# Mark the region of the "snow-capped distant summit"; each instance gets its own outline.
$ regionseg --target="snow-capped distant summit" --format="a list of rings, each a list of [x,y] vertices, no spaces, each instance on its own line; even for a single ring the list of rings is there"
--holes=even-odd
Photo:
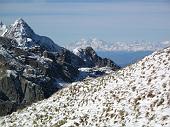
[[[13,27],[18,28],[19,28],[21,32],[23,32],[23,34],[24,34],[28,33],[26,34],[30,33],[34,33],[30,26],[21,18],[17,19],[14,23],[15,24],[12,24]],[[23,29],[24,31],[22,31]]]
[[[11,29],[12,31],[9,32],[14,32],[13,30],[15,30],[15,36],[16,38],[19,37],[24,38],[26,35],[26,37],[30,37],[30,38],[36,34],[34,32],[29,25],[21,18],[20,18],[14,22],[15,23],[11,25],[14,26],[12,28],[14,29]]]
[[[169,44],[170,46],[170,39],[169,41],[165,41],[161,42],[163,44],[168,46]]]
[[[92,47],[94,50],[103,51],[153,51],[157,50],[170,46],[170,41],[158,42],[141,41],[122,42],[108,42],[94,38],[92,39],[80,39],[80,41],[77,41],[73,43],[67,44],[67,46],[64,46],[70,50],[72,50],[76,48],[76,47],[83,48],[87,47],[88,46]]]
[[[34,33],[34,32],[28,24],[21,18],[17,19],[14,23],[15,24],[10,25],[8,29],[4,34],[3,36],[6,37],[16,40],[16,43],[17,41],[19,47],[28,48],[28,47],[32,47],[36,45],[38,45],[49,51],[58,51],[62,49],[61,47],[56,44],[49,38],[44,36],[40,36]]]
[[[4,35],[4,36],[14,39],[18,42],[18,46],[22,47],[26,46],[30,46],[34,44],[33,40],[31,39],[35,38],[35,34],[33,30],[31,28],[22,18],[17,19],[14,23],[15,24],[10,25],[9,29],[8,30]]]
[[[15,23],[11,25],[15,26],[19,24],[24,24],[28,26],[26,27],[29,27],[27,23],[21,18],[19,18],[14,22]]]
[[[76,41],[73,46],[72,44],[68,45],[68,48],[67,46],[65,47],[71,50],[75,49],[76,48],[81,48],[92,47],[96,50],[102,50],[104,48],[108,48],[106,47],[102,47],[108,43],[102,40],[99,40],[96,38],[91,39],[87,40],[83,38],[81,39],[79,40],[81,41]]]

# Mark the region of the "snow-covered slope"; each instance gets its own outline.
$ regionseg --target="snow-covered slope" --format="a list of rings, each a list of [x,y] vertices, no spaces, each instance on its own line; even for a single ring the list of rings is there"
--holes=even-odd
[[[81,40],[74,43],[67,44],[65,47],[71,50],[72,50],[78,47],[80,48],[84,48],[88,46],[92,47],[94,50],[105,51],[153,51],[157,50],[170,46],[170,41],[158,42],[139,41],[123,42],[108,42],[101,40],[99,40],[95,38],[87,40],[85,39],[81,39]]]
[[[160,126],[169,127],[170,125],[170,58],[170,47],[163,50],[156,52],[140,61],[119,71],[106,76],[94,79],[86,80],[82,82],[77,82],[72,84],[68,87],[56,93],[50,98],[34,104],[28,107],[21,111],[16,112],[8,116],[2,117],[0,119],[0,125],[2,126],[45,126],[60,126],[64,127],[73,126],[80,126],[84,127],[95,126],[102,126],[112,127],[110,126],[118,127],[122,126],[133,127],[142,127],[147,126],[162,127]]]
[[[18,46],[21,47],[25,48],[30,47],[34,47],[32,46],[38,45],[49,51],[58,51],[62,49],[61,47],[56,44],[49,38],[44,36],[40,36],[34,33],[34,32],[31,28],[24,20],[20,18],[20,19],[17,20],[13,23],[15,24],[10,25],[8,29],[3,35],[4,37],[8,37],[9,38],[14,39],[18,42]]]

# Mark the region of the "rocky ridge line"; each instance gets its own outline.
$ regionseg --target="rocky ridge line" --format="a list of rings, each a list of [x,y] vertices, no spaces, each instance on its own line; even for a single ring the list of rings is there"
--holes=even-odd
[[[81,58],[70,51],[55,44],[52,40],[47,37],[37,35],[26,22],[22,19],[17,19],[15,23],[10,26],[0,39],[0,116],[9,114],[18,109],[22,108],[40,100],[47,98],[57,91],[62,88],[67,84],[78,80],[82,80],[89,76],[97,77],[106,73],[104,71],[86,72],[79,71],[79,68],[85,67],[89,67],[91,68],[97,65],[93,64],[89,66],[85,64],[85,63]],[[120,69],[113,66],[113,62],[107,63],[107,59],[106,62],[99,67],[110,66],[113,70]]]

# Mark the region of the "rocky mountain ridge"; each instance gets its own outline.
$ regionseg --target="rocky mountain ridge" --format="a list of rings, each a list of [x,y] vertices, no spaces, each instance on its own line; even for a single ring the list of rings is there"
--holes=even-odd
[[[96,66],[97,67],[102,67],[106,66],[111,67],[116,70],[116,69],[121,68],[113,62],[113,61],[106,58],[102,58],[99,56],[97,54],[93,49],[92,47],[85,47],[87,48],[82,49],[84,48],[77,48],[73,50],[73,53],[78,56],[85,62],[85,66],[90,67]]]
[[[46,37],[37,35],[23,19],[19,19],[4,32],[0,38],[0,99],[0,116],[9,114],[34,102],[47,98],[60,89],[64,86],[61,84],[65,84],[82,79],[88,77],[90,73],[86,73],[86,75],[81,76],[83,72],[79,72],[79,68],[86,67],[95,67],[95,64],[90,65],[86,65],[83,59],[76,55],[70,51],[57,45],[50,39]],[[102,59],[106,62],[99,67],[110,66],[114,70],[119,69],[114,62],[106,63],[111,60]],[[101,75],[105,74],[103,70],[100,74]]]
[[[24,126],[22,127],[31,126],[53,126],[51,127],[59,126],[63,127],[72,126],[86,127],[93,126],[113,126],[117,127],[121,126],[134,127],[152,126],[159,127],[157,126],[170,127],[170,103],[169,99],[170,95],[170,46],[168,48],[155,52],[151,55],[146,57],[142,60],[134,64],[106,76],[101,77],[94,79],[88,79],[81,82],[77,82],[73,83],[67,87],[56,93],[48,99],[35,103],[21,111],[15,112],[13,114],[0,118],[0,126]]]

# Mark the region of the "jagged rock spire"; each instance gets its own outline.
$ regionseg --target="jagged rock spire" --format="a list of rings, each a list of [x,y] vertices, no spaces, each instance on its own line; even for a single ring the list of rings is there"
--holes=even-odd
[[[2,20],[0,23],[0,27],[4,26],[3,25]]]

